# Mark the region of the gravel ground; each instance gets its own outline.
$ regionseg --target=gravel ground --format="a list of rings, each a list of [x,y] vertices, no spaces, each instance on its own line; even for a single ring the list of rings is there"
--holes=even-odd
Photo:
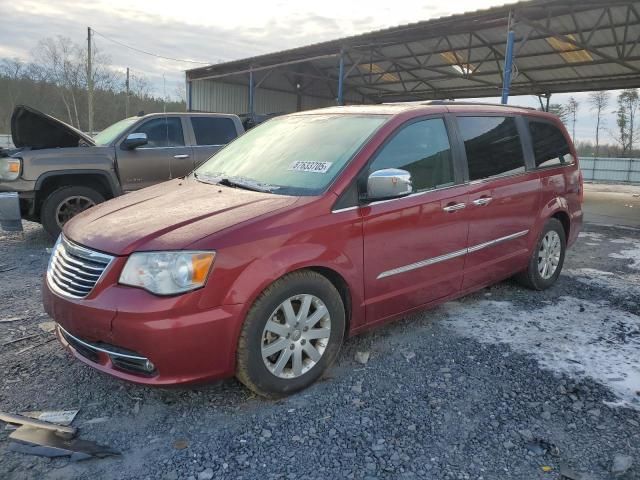
[[[12,412],[81,408],[74,422],[83,437],[121,450],[123,456],[75,463],[8,452],[8,431],[0,429],[0,477],[10,479],[111,478],[115,479],[314,478],[553,479],[565,478],[609,479],[615,457],[631,456],[632,466],[616,479],[640,479],[640,231],[588,226],[577,245],[569,252],[562,277],[553,289],[540,293],[527,291],[508,281],[457,301],[348,340],[337,363],[322,381],[306,391],[277,402],[256,398],[234,380],[186,389],[150,389],[121,382],[72,360],[39,324],[48,321],[40,303],[40,285],[51,245],[38,225],[28,224],[25,235],[0,234],[0,410]],[[366,366],[355,362],[356,352],[370,352]]]

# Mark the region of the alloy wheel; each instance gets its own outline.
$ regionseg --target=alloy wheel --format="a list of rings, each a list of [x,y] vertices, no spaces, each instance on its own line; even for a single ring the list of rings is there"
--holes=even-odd
[[[67,198],[56,207],[56,222],[60,228],[73,217],[85,210],[94,206],[95,206],[95,202],[88,197],[79,195],[77,196],[72,196]]]
[[[297,378],[306,373],[320,361],[328,345],[331,332],[331,320],[329,312],[324,303],[318,297],[308,294],[303,294],[290,297],[280,304],[272,314],[266,324],[262,333],[261,352],[263,361],[270,372],[277,377],[287,379]]]
[[[556,231],[550,230],[545,235],[542,240],[538,254],[538,271],[541,277],[545,280],[550,279],[555,273],[560,261],[562,246],[560,237]]]

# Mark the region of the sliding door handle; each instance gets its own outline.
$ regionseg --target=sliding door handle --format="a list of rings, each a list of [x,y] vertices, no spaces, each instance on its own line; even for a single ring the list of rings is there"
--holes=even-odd
[[[179,159],[184,159],[189,158],[190,155],[186,154],[177,154],[179,155],[174,155],[174,157],[172,158]]]
[[[444,211],[449,212],[453,212],[466,208],[466,204],[464,203],[459,203],[455,204],[450,204],[444,207],[443,208]]]
[[[487,205],[492,201],[492,197],[482,197],[473,201],[472,203],[477,206],[483,206]]]

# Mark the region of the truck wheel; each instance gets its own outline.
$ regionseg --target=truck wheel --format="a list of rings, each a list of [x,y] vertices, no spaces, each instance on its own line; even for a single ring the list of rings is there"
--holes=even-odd
[[[54,238],[59,235],[65,223],[73,217],[83,211],[100,203],[105,201],[105,198],[98,192],[90,188],[81,186],[67,186],[58,189],[49,194],[44,201],[41,210],[41,222],[46,232]]]
[[[340,350],[345,332],[345,311],[341,296],[331,282],[320,274],[310,271],[299,271],[287,275],[276,281],[261,294],[250,309],[243,326],[239,340],[237,356],[237,378],[249,388],[260,395],[273,398],[290,394],[311,385],[336,359]]]
[[[559,276],[563,265],[566,249],[566,237],[564,229],[560,221],[554,218],[550,218],[544,226],[530,258],[528,268],[522,272],[515,276],[516,280],[524,286],[530,289],[537,290],[543,290],[548,288],[554,284]]]

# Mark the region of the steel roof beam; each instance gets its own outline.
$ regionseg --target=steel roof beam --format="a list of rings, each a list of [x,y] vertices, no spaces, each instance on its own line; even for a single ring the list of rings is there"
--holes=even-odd
[[[555,32],[523,16],[519,16],[518,20],[532,27],[541,32],[557,38],[563,41],[574,45],[580,49],[586,50],[619,65],[636,72],[640,72],[639,68],[630,65],[626,62],[603,52],[599,49],[571,38],[566,35]]]

